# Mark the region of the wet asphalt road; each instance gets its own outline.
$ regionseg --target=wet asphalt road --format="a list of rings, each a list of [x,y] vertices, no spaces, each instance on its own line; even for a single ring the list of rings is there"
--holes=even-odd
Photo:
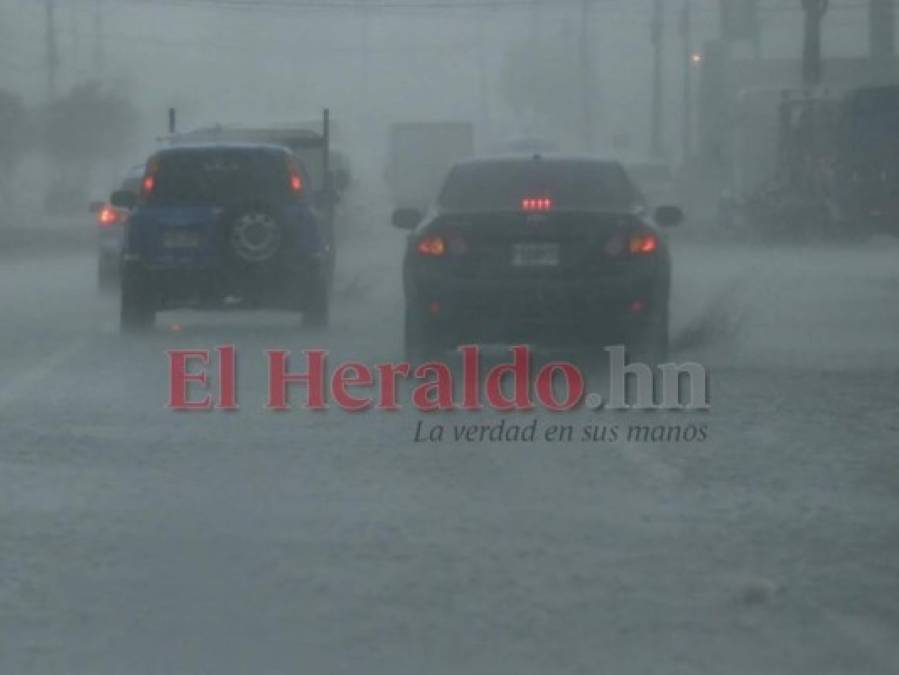
[[[263,349],[328,347],[334,361],[351,356],[369,363],[400,357],[399,235],[391,232],[382,241],[349,246],[343,256],[332,327],[324,334],[302,330],[295,317],[274,314],[162,314],[152,335],[129,340],[117,335],[116,296],[96,293],[93,258],[83,253],[1,261],[0,275],[0,673],[27,673],[892,673],[899,672],[899,282],[899,244],[888,239],[845,250],[834,247],[786,248],[677,244],[673,310],[678,360],[697,359],[711,371],[712,412],[698,415],[653,414],[653,424],[707,424],[709,437],[705,443],[414,443],[417,421],[451,424],[500,420],[491,413],[424,418],[419,413],[264,411]],[[166,348],[210,348],[226,342],[240,349],[240,413],[176,414],[166,409]],[[579,411],[563,417],[573,424],[631,424],[635,414]],[[559,419],[541,412],[541,425]]]

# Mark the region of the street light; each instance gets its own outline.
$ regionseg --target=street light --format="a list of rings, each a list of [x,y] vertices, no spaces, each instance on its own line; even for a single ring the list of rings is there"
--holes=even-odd
[[[702,64],[704,60],[704,56],[702,52],[691,52],[689,56],[689,61],[691,65],[697,66]]]

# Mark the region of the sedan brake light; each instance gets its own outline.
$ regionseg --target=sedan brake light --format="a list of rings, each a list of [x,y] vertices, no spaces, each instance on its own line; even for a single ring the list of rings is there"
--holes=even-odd
[[[553,203],[551,198],[547,197],[526,197],[522,199],[521,207],[525,211],[549,211],[552,207]]]

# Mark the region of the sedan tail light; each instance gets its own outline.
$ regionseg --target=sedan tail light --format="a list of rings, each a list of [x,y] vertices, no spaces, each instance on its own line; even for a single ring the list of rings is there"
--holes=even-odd
[[[101,228],[107,228],[116,224],[122,220],[121,214],[114,208],[108,205],[106,205],[97,212],[96,217],[97,224]]]
[[[440,236],[426,236],[419,241],[416,248],[419,254],[424,256],[439,257],[445,255],[447,248],[446,242],[444,238]]]
[[[631,254],[636,254],[640,255],[651,254],[657,250],[659,244],[657,236],[651,233],[632,235],[629,241],[629,250]]]

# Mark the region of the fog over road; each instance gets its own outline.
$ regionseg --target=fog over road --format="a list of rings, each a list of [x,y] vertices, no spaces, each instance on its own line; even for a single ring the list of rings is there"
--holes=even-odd
[[[697,359],[711,370],[712,412],[650,415],[655,422],[708,424],[706,443],[415,444],[419,413],[265,412],[263,349],[328,347],[333,363],[350,356],[371,364],[401,357],[400,233],[387,230],[381,240],[348,244],[342,252],[332,326],[325,334],[300,330],[296,317],[276,314],[161,314],[154,334],[134,340],[118,336],[116,296],[96,294],[93,257],[74,254],[0,262],[0,673],[796,673],[899,672],[899,413],[899,243],[883,239],[853,248],[731,246],[675,242],[673,316],[677,361]],[[210,348],[234,342],[240,354],[240,412],[179,414],[167,410],[166,348]],[[642,414],[580,411],[560,417],[567,423],[629,424]],[[495,421],[501,415],[455,413],[428,421]]]

